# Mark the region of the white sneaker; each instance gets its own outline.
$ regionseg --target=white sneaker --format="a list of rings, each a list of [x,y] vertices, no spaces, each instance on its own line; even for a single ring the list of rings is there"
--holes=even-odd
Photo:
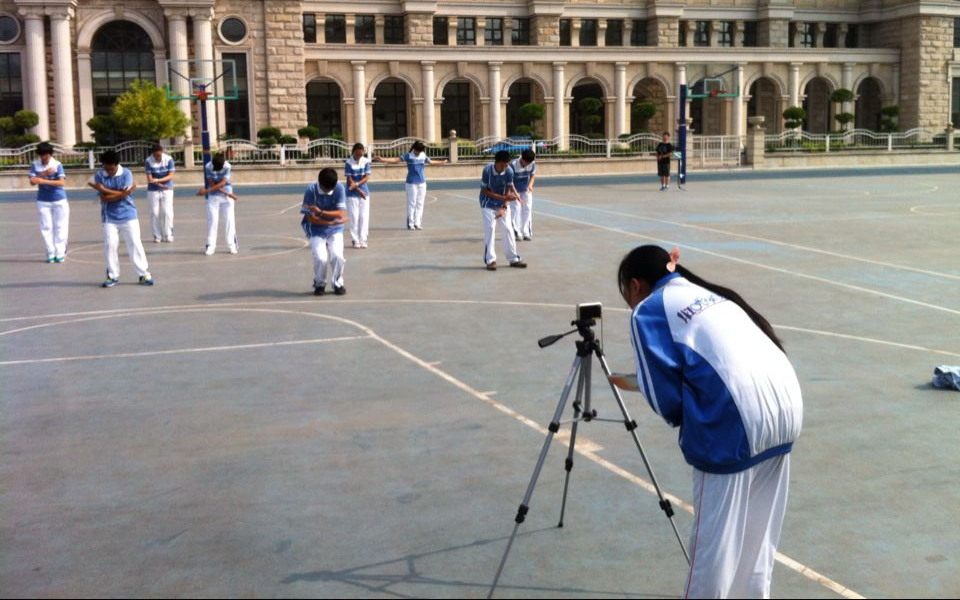
[[[207,245],[204,254],[208,256],[213,255],[215,252],[215,247],[213,246]]]
[[[154,236],[154,243],[160,243],[161,241],[161,237],[157,236]]]
[[[229,248],[229,253],[232,254],[238,254],[238,248],[234,247],[230,247],[232,248]]]

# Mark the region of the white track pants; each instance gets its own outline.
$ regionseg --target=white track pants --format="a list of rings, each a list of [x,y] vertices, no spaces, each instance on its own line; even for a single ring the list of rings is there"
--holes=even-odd
[[[354,244],[366,244],[368,239],[370,197],[348,196],[347,201],[350,233]]]
[[[206,244],[212,248],[216,249],[219,220],[223,218],[225,238],[229,249],[237,248],[237,240],[235,216],[235,201],[223,194],[210,194],[207,203],[208,230]]]
[[[513,216],[513,223],[515,233],[520,236],[526,238],[532,237],[532,209],[533,197],[530,191],[520,193],[521,202],[511,202],[511,209]]]
[[[331,282],[334,287],[342,287],[344,283],[343,276],[345,261],[343,254],[343,233],[339,232],[325,237],[313,236],[309,238],[313,260],[315,278],[314,279],[314,287],[325,287],[328,264],[332,269],[332,275]]]
[[[407,214],[407,227],[421,227],[426,191],[426,183],[412,184],[406,184]]]
[[[511,263],[521,260],[517,250],[511,222],[511,212],[509,208],[501,217],[497,218],[495,209],[481,208],[484,225],[484,260],[486,265],[496,260],[495,246],[496,226],[498,221],[502,227],[502,238],[507,257]]]
[[[743,472],[726,475],[710,474],[694,469],[694,502],[696,511],[689,547],[691,563],[683,598],[769,598],[772,572],[786,507],[789,481],[789,454],[769,459]]]
[[[66,252],[69,228],[69,218],[70,210],[68,201],[66,199],[51,202],[43,201],[36,201],[39,216],[41,233],[48,257],[64,257]]]
[[[137,218],[123,223],[103,223],[102,227],[104,239],[104,249],[107,278],[119,278],[119,261],[118,256],[119,236],[122,231],[129,256],[138,276],[149,276],[148,263],[140,238],[140,227]]]
[[[173,189],[156,191],[147,191],[147,197],[150,204],[152,233],[155,238],[170,239],[173,235],[173,221],[174,217],[173,202]]]

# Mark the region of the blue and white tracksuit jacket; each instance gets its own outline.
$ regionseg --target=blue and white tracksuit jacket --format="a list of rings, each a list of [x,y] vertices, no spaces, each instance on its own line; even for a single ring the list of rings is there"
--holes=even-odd
[[[769,458],[789,453],[800,432],[802,417],[802,399],[797,377],[785,354],[759,329],[738,305],[674,273],[659,280],[649,297],[635,307],[631,317],[632,337],[639,386],[653,409],[671,425],[680,427],[679,444],[687,462],[701,471],[717,474],[728,474],[743,471]]]

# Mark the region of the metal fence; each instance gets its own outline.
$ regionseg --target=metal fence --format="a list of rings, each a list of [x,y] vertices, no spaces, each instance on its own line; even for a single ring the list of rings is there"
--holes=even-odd
[[[883,150],[890,151],[908,149],[945,149],[947,145],[947,133],[943,131],[939,132],[921,128],[916,128],[905,132],[880,133],[864,129],[856,129],[846,132],[815,134],[798,130],[790,130],[774,135],[765,136],[766,152],[826,152],[852,150]],[[960,133],[955,133],[955,140],[960,138]]]
[[[692,146],[688,153],[687,160],[688,165],[699,164],[699,166],[711,165],[730,166],[740,166],[743,146],[743,138],[737,135],[723,136],[696,136],[692,136]]]

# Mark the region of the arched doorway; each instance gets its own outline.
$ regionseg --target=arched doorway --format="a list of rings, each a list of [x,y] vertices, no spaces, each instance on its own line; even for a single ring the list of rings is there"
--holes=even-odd
[[[520,113],[520,107],[530,103],[536,103],[544,105],[544,97],[543,90],[533,79],[522,79],[511,84],[508,93],[509,100],[506,108],[507,136],[523,135],[519,127],[529,126]],[[536,124],[536,131],[541,136],[545,134],[544,128],[545,126],[543,122]]]
[[[857,89],[857,98],[855,106],[855,127],[875,131],[880,131],[882,100],[882,90],[877,78],[870,77],[863,80]]]
[[[91,71],[94,102],[94,114],[99,115],[109,114],[117,97],[126,91],[135,79],[156,83],[155,61],[151,39],[145,30],[135,23],[128,21],[110,21],[98,29],[91,42]]]
[[[782,114],[780,96],[776,83],[769,78],[761,77],[750,86],[747,113],[747,117],[764,116],[764,129],[769,133],[780,133],[782,129]]]
[[[443,91],[443,101],[441,107],[441,132],[445,137],[452,130],[456,130],[458,138],[469,139],[474,139],[474,118],[476,102],[474,88],[471,82],[467,80],[456,80],[445,84]]]
[[[634,89],[630,115],[630,133],[651,132],[660,133],[664,131],[670,131],[668,112],[669,106],[666,89],[662,82],[653,78],[646,78],[637,83]],[[653,117],[646,121],[632,108],[640,103],[649,103],[656,106],[656,112]]]
[[[827,133],[833,128],[831,104],[830,100],[831,88],[829,81],[822,77],[818,77],[811,80],[805,88],[803,106],[806,112],[807,118],[804,129],[811,133]]]
[[[374,127],[374,140],[392,140],[409,136],[408,87],[402,80],[394,79],[387,79],[377,86],[374,93],[373,117]]]
[[[601,85],[589,81],[575,86],[572,93],[573,100],[570,113],[570,133],[588,137],[603,138],[606,130],[605,117],[605,107],[603,101],[603,89]]]
[[[307,125],[319,128],[321,137],[330,137],[336,135],[342,136],[344,131],[342,116],[342,92],[338,84],[329,80],[313,80],[306,85]]]

